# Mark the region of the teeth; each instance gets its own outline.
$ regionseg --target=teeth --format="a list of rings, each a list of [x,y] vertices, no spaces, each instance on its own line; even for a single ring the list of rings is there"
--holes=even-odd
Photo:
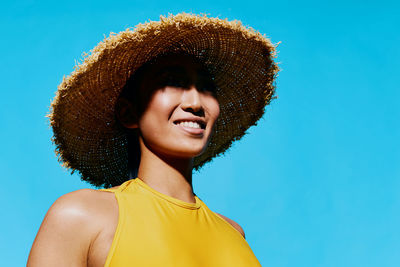
[[[188,127],[192,128],[199,129],[201,128],[199,123],[190,121],[191,122],[185,121],[181,122],[178,124],[184,127]]]

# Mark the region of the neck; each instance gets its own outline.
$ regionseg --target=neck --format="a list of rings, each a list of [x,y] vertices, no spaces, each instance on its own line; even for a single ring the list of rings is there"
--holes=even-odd
[[[144,181],[148,185],[161,193],[181,200],[190,203],[196,203],[194,196],[192,184],[192,170],[193,158],[174,158],[168,157],[155,153],[148,148],[140,138],[141,157],[138,172],[138,178]]]

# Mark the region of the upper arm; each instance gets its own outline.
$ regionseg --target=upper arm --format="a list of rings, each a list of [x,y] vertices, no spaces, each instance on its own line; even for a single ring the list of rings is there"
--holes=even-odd
[[[217,213],[219,215],[228,222],[237,230],[241,233],[241,234],[245,239],[245,235],[244,231],[240,225],[233,220],[221,214]]]
[[[90,222],[91,217],[91,213],[87,204],[85,201],[90,193],[90,189],[83,189],[66,194],[55,201],[48,211],[42,223],[35,239],[33,243],[31,251],[29,255],[27,266],[31,267],[38,266],[86,266],[87,256],[88,250],[95,231]]]

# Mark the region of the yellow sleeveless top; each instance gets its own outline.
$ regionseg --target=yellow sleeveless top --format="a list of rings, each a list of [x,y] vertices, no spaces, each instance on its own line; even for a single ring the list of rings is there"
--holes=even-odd
[[[247,242],[240,233],[233,226],[211,210],[195,195],[196,203],[189,203],[158,192],[138,178],[126,181],[116,189],[98,189],[102,191],[114,192],[119,206],[119,220],[109,253],[104,266],[109,267],[143,266],[150,267],[154,266],[173,267],[203,267],[207,266],[224,267],[246,267],[261,266]]]

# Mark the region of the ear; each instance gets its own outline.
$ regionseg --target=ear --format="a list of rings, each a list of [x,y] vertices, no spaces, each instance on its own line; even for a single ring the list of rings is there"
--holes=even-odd
[[[134,107],[132,102],[125,98],[121,97],[117,100],[117,102],[115,106],[115,110],[116,116],[119,121],[124,127],[132,129],[134,128],[138,128],[138,117],[136,113],[136,109]]]

